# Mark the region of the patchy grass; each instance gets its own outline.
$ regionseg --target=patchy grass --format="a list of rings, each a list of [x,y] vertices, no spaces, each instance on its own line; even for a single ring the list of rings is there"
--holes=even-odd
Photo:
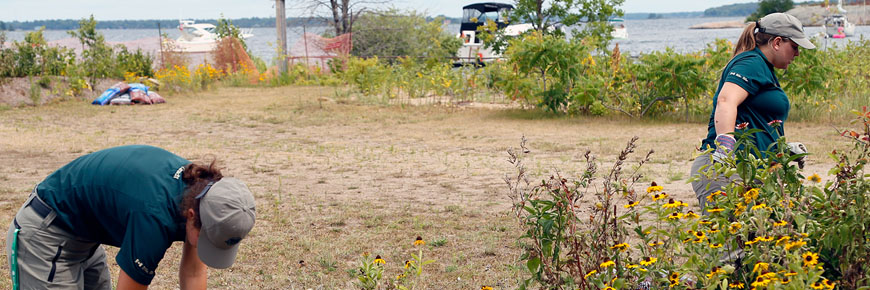
[[[429,106],[383,106],[321,100],[335,94],[331,87],[285,87],[272,89],[250,88],[224,88],[188,96],[167,97],[168,104],[149,106],[105,107],[92,106],[83,101],[54,102],[38,107],[0,108],[0,224],[7,225],[35,184],[59,167],[81,155],[107,147],[129,144],[152,144],[197,161],[212,153],[223,162],[226,174],[246,181],[257,198],[258,220],[255,229],[243,243],[236,264],[229,270],[210,270],[209,287],[226,289],[353,288],[353,271],[364,251],[386,259],[384,278],[399,275],[418,235],[427,240],[426,257],[437,261],[423,273],[423,289],[478,289],[483,285],[512,289],[525,273],[518,260],[524,244],[515,240],[520,235],[502,177],[513,170],[504,150],[516,145],[524,134],[530,141],[533,154],[526,168],[537,178],[546,178],[555,167],[574,175],[584,169],[583,154],[590,149],[602,165],[609,163],[632,136],[640,136],[639,151],[656,150],[650,163],[644,166],[645,179],[658,181],[682,201],[696,201],[686,180],[694,148],[706,130],[706,123],[670,123],[560,117],[535,111],[503,110]],[[829,124],[789,123],[786,131],[816,154],[810,157],[808,173],[831,167],[823,153],[845,146]],[[176,244],[165,256],[153,285],[155,289],[176,289],[181,244]],[[11,288],[8,279],[0,279],[0,288]],[[110,257],[113,273],[116,280],[118,268]],[[8,273],[8,265],[3,262],[0,271]],[[111,258],[118,249],[107,247]]]

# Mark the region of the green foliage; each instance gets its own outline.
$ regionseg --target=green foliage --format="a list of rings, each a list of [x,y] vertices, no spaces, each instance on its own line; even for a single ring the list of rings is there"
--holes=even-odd
[[[515,4],[515,9],[510,12],[509,17],[511,23],[531,23],[535,31],[545,34],[564,35],[564,31],[553,28],[557,21],[567,27],[581,22],[585,23],[582,30],[573,32],[574,38],[591,38],[597,40],[593,43],[596,48],[603,50],[612,38],[610,34],[612,27],[607,23],[610,18],[623,15],[623,11],[618,8],[625,0],[518,0]]]
[[[363,14],[354,23],[352,55],[367,58],[375,56],[395,63],[395,57],[424,57],[431,62],[448,62],[450,57],[454,56],[461,44],[459,39],[442,30],[442,18],[437,18],[432,21],[427,21],[423,15],[413,11],[405,12],[394,9],[376,13],[372,12]]]
[[[780,12],[786,12],[794,7],[794,2],[791,0],[760,0],[758,4],[758,9],[746,19],[747,22],[751,22],[756,21],[762,17],[771,13]]]
[[[241,30],[233,24],[231,20],[224,18],[222,13],[218,21],[215,30],[218,39],[222,39],[226,37],[232,37],[238,39],[242,45],[245,51],[249,50],[242,36]]]
[[[576,41],[568,41],[553,35],[545,35],[541,33],[532,33],[520,39],[513,40],[506,53],[508,63],[514,66],[516,70],[514,78],[506,84],[506,90],[523,91],[519,93],[527,98],[534,98],[531,102],[552,112],[562,112],[567,109],[570,95],[574,87],[574,83],[584,70],[583,57],[589,55],[587,47]],[[587,102],[582,102],[578,106],[587,106],[592,103],[587,99],[581,99]]]
[[[384,270],[383,265],[385,261],[378,256],[372,259],[368,253],[364,253],[358,269],[357,277],[358,281],[356,285],[363,289],[377,289],[380,283]]]
[[[138,49],[134,52],[129,52],[125,46],[119,46],[119,49],[117,53],[115,63],[117,64],[116,69],[119,71],[113,75],[124,75],[124,73],[131,73],[141,77],[154,77],[153,66],[153,59],[151,55],[144,52],[140,49]]]
[[[346,82],[351,84],[359,90],[363,95],[373,95],[381,92],[390,77],[390,69],[385,65],[380,64],[377,57],[367,59],[351,58],[347,62],[345,70],[341,73],[342,77]]]
[[[758,8],[758,3],[738,3],[709,8],[705,10],[703,16],[706,17],[729,17],[738,16],[740,17],[750,15],[755,12]]]
[[[68,31],[68,34],[78,39],[82,45],[83,49],[81,57],[85,75],[87,76],[91,84],[95,84],[97,79],[106,78],[112,76],[121,77],[114,74],[114,54],[112,48],[108,46],[105,42],[104,36],[96,31],[96,22],[92,14],[89,19],[83,19],[79,21],[79,29],[75,31]]]

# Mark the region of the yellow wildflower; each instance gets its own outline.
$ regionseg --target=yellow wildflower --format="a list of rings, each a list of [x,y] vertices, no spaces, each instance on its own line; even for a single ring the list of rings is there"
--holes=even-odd
[[[731,288],[740,289],[744,289],[744,283],[740,282],[741,283],[729,283],[729,287]]]
[[[661,241],[653,241],[655,242],[651,242],[647,244],[651,247],[654,247],[665,244]]]
[[[611,260],[609,260],[605,262],[600,264],[601,269],[602,268],[605,268],[616,265],[615,264],[615,262]]]
[[[644,266],[648,266],[654,264],[657,260],[657,258],[653,257],[644,257],[640,264]]]
[[[617,249],[620,251],[624,251],[630,247],[631,246],[626,243],[619,243],[621,244],[617,244],[611,247],[611,249]]]
[[[700,221],[699,220],[699,224],[704,225],[708,225],[713,223],[709,221],[710,220],[704,219]]]
[[[778,246],[782,246],[784,244],[789,242],[790,238],[789,236],[783,236],[776,241],[775,245]]]
[[[653,201],[659,201],[657,200],[668,198],[669,195],[666,193],[658,193],[653,196]]]
[[[817,183],[821,182],[821,179],[819,175],[818,174],[814,174],[808,177],[807,176],[807,180],[812,181],[812,182]]]
[[[803,261],[803,266],[808,267],[810,267],[815,266],[818,262],[818,253],[807,252],[802,255]]]
[[[483,286],[482,285],[481,290],[493,290],[493,287],[487,286]]]
[[[757,272],[760,273],[767,270],[770,264],[762,262],[757,262],[753,268],[752,274]]]
[[[773,224],[775,227],[779,227],[787,225],[787,222],[785,220],[782,220],[778,221],[773,223]]]
[[[755,210],[764,209],[769,209],[765,203],[761,203],[761,204],[756,205],[751,208],[751,210]]]
[[[757,240],[765,242],[769,242],[773,240],[773,237],[771,236],[765,236],[761,237],[757,237]]]
[[[699,215],[695,214],[693,211],[689,211],[682,217],[688,219],[692,219],[699,218]]]
[[[675,212],[667,216],[668,219],[673,220],[677,220],[681,218],[682,218],[683,214],[682,214],[678,212]]]
[[[414,246],[425,245],[425,241],[419,236],[418,235],[413,244]]]
[[[598,270],[592,270],[586,274],[584,278],[585,279],[587,279],[592,275],[598,272],[596,271]]]
[[[720,243],[712,243],[714,244],[710,244],[710,248],[720,248],[724,245]]]
[[[735,234],[742,228],[742,224],[741,224],[737,222],[732,222],[729,227],[729,231],[731,234]]]
[[[630,263],[626,265],[626,268],[631,269],[639,267],[637,264],[630,264]]]
[[[624,205],[624,208],[632,208],[638,205],[639,203],[639,201],[635,201],[635,202],[627,204],[628,205]]]
[[[715,213],[724,211],[724,209],[719,207],[714,207],[706,210],[708,211],[706,212],[711,213]]]
[[[792,250],[792,249],[801,247],[807,244],[802,240],[804,239],[800,239],[800,240],[792,242],[787,243],[785,247],[786,250]]]
[[[385,260],[380,257],[382,256],[378,255],[377,255],[373,262],[375,264],[383,264],[381,265],[385,264]]]
[[[655,182],[652,182],[651,186],[650,186],[646,189],[647,193],[659,192],[663,190],[663,188],[662,186],[658,186]]]

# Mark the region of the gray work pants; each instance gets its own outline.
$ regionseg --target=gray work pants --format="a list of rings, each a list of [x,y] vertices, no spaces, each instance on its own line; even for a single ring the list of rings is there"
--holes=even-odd
[[[104,248],[98,243],[84,240],[72,234],[53,223],[57,213],[53,210],[44,216],[35,210],[31,204],[32,200],[39,198],[34,191],[15,216],[7,234],[6,252],[11,266],[13,233],[16,228],[20,229],[17,238],[17,261],[19,273],[19,284],[21,290],[38,289],[89,289],[112,290],[110,272],[106,263],[106,256]]]
[[[712,178],[709,178],[702,173],[702,166],[704,171],[709,170],[713,162],[710,153],[708,153],[697,157],[692,164],[690,172],[690,177],[699,176],[698,180],[692,182],[692,186],[699,203],[702,213],[707,214],[705,209],[708,196],[717,191],[724,190],[727,185],[733,181],[740,179],[736,174],[729,178],[717,175]]]

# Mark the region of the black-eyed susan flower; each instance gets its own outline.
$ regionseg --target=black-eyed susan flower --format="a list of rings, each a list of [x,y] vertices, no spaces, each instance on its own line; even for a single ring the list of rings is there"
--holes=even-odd
[[[675,287],[679,285],[679,280],[671,280],[669,286],[669,288],[671,288]]]
[[[702,231],[698,231],[694,233],[694,236],[699,239],[703,239],[707,237],[706,236],[704,232]]]
[[[737,222],[732,222],[729,227],[729,231],[731,234],[735,234],[742,228],[742,224],[741,224]]]
[[[599,265],[601,268],[605,268],[610,267],[615,265],[615,262],[611,260],[607,260],[609,261],[604,262]]]
[[[744,283],[740,282],[738,283],[729,283],[729,288],[740,289],[744,289]]]
[[[802,240],[804,239],[799,239],[799,240],[792,242],[787,243],[785,247],[786,250],[791,250],[797,248],[799,248],[807,244]]]
[[[657,258],[653,257],[644,257],[640,262],[640,264],[644,266],[648,266],[654,264],[657,260]]]
[[[710,248],[717,249],[715,248],[720,248],[724,245],[720,243],[712,243],[711,245],[710,243]]]
[[[663,187],[658,185],[654,182],[652,182],[650,186],[646,189],[647,193],[659,192],[663,190]]]
[[[401,280],[405,278],[407,276],[403,273],[398,275],[397,274],[396,280]]]
[[[760,203],[762,204],[758,204],[752,207],[751,210],[756,211],[754,210],[771,209],[764,203]]]
[[[763,262],[759,262],[754,265],[752,273],[762,273],[768,269],[769,265],[768,263]]]
[[[378,255],[377,255],[374,260],[373,263],[376,264],[383,264],[381,265],[385,264],[385,260],[380,257],[382,256]]]
[[[683,218],[688,219],[694,219],[699,218],[699,215],[695,214],[694,212],[690,210],[683,216]]]
[[[812,182],[817,183],[821,182],[821,179],[819,175],[818,174],[814,174],[808,177],[807,176],[807,180],[812,181]]]
[[[818,262],[818,253],[806,252],[802,255],[803,265],[806,267],[810,267],[815,266]]]
[[[603,288],[603,290],[614,290],[616,289],[609,286],[605,286],[607,287]]]
[[[790,279],[789,277],[785,277],[779,280],[779,281],[781,285],[788,285],[790,283]]]
[[[635,202],[630,203],[623,206],[623,207],[628,209],[632,208],[636,206],[640,203],[639,201],[635,201]]]
[[[830,290],[830,289],[834,289],[836,285],[835,283],[830,281],[827,279],[823,279],[822,284],[825,285],[826,288]]]
[[[777,240],[775,244],[777,246],[782,246],[789,242],[790,239],[792,239],[788,236],[783,236],[778,239]]]
[[[764,277],[758,276],[755,281],[751,283],[751,286],[756,289],[758,288],[765,287],[769,284],[771,280],[763,278]]]
[[[814,289],[819,290],[826,289],[825,285],[821,282],[819,281],[812,283],[811,288]]]
[[[423,240],[421,236],[417,236],[413,244],[415,246],[425,245],[425,241]]]
[[[672,199],[669,199],[667,203],[662,205],[662,208],[670,209],[671,208],[677,208],[681,206],[682,205],[681,202],[675,200],[671,198]]]
[[[773,272],[768,272],[758,276],[765,279],[772,280],[777,277],[777,273]]]
[[[706,209],[708,213],[716,213],[724,211],[724,209],[719,207],[711,207],[713,208]]]
[[[680,273],[678,272],[672,272],[668,277],[669,280],[672,281],[678,281],[680,276]]]
[[[719,231],[718,226],[713,226],[707,231],[712,234],[720,232]]]
[[[712,222],[706,219],[703,219],[699,221],[699,224],[702,225],[707,225],[712,224]]]
[[[781,220],[776,222],[775,223],[774,221],[773,226],[778,227],[784,226],[788,224],[785,220]]]
[[[679,220],[684,215],[678,212],[675,212],[670,214],[667,217],[667,219],[672,220]]]
[[[655,247],[665,244],[661,241],[652,241],[654,242],[650,242],[647,244],[651,247]]]
[[[481,290],[493,290],[493,287],[489,286],[483,286],[482,285]]]
[[[640,266],[636,264],[632,264],[630,263],[626,265],[626,268],[631,269],[637,268]]]
[[[758,242],[758,240],[756,239],[753,240],[744,242],[744,245],[749,246],[750,246]]]
[[[735,208],[734,215],[738,215],[742,214],[745,210],[746,209],[746,205],[741,202],[742,203],[738,203]]]
[[[798,275],[798,273],[794,271],[790,271],[790,272],[784,274],[785,277],[789,277],[793,276]]]
[[[588,279],[588,278],[598,272],[596,271],[598,270],[591,270],[591,271],[587,273],[584,277],[584,279]]]
[[[631,246],[626,243],[619,243],[621,244],[617,244],[611,247],[611,249],[615,249],[620,251],[624,251],[628,249]]]
[[[745,192],[743,196],[747,204],[750,200],[756,199],[759,193],[759,189],[757,188],[753,188]]]
[[[718,275],[723,274],[727,274],[721,267],[717,266],[716,266],[712,268],[710,273],[706,274],[707,277],[711,279],[715,276]]]
[[[690,237],[688,238],[687,238],[682,241],[683,243],[687,243],[693,240],[694,239]]]
[[[765,236],[757,237],[757,240],[760,241],[765,242],[769,242],[773,240],[774,238],[771,236],[767,235]]]
[[[414,263],[414,261],[412,260],[406,260],[404,264],[404,268],[407,269],[411,267]]]
[[[666,193],[660,193],[653,195],[653,201],[657,201],[659,200],[668,198],[670,196]]]

